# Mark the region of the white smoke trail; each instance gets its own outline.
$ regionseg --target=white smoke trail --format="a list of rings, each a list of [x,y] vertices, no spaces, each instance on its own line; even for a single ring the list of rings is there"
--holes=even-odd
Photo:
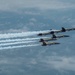
[[[4,47],[0,47],[0,50],[4,50],[17,48],[27,47],[38,46],[40,45],[38,44],[35,44],[31,45],[25,45],[13,46]]]
[[[11,42],[23,41],[37,40],[41,38],[39,37],[37,38],[30,38],[18,39],[10,39],[0,40],[0,43]],[[46,37],[41,37],[44,38],[48,38]]]
[[[40,37],[36,38],[28,38],[20,39],[22,38],[18,39],[16,38],[15,40],[14,38],[12,39],[8,38],[10,39],[0,40],[0,43],[5,43],[8,42],[6,43],[11,42],[15,42],[19,41],[17,42],[22,41],[30,41],[34,40],[32,41],[37,40],[39,39],[40,41],[41,37]],[[43,38],[49,38],[47,37],[42,37]]]
[[[34,41],[21,41],[19,42],[15,42],[11,43],[13,42],[9,43],[1,43],[0,46],[2,46],[13,45],[20,44],[29,43],[36,42]]]
[[[12,33],[0,34],[0,39],[3,38],[10,38],[19,37],[23,37],[28,36],[35,35],[39,33],[48,31],[50,30],[45,30],[47,31],[39,31],[27,32],[16,33]]]

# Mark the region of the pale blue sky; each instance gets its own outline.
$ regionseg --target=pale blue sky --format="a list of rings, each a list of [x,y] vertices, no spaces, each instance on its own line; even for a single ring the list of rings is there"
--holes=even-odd
[[[6,11],[4,10],[8,11],[12,11],[17,9],[28,8],[33,7],[31,8],[36,8],[37,6],[37,8],[45,10],[46,9],[56,9],[69,8],[75,8],[75,1],[73,0],[0,0],[0,10],[2,10]]]
[[[23,36],[23,33],[19,34],[19,37],[14,38],[10,39],[3,39],[5,40],[0,39],[0,42],[5,41],[6,41],[6,43],[0,43],[0,49],[1,47],[5,48],[8,47],[9,49],[12,45],[12,48],[16,47],[15,48],[17,49],[11,49],[0,50],[0,75],[66,75],[75,75],[75,49],[74,45],[75,41],[75,35],[74,33],[75,31],[71,32],[68,32],[60,34],[55,34],[57,35],[61,35],[66,34],[71,36],[68,38],[60,39],[56,41],[62,44],[54,46],[49,46],[45,47],[39,46],[23,48],[17,48],[21,46],[20,45],[25,45],[25,43],[23,44],[23,40],[21,39],[32,38],[39,38],[38,40],[33,40],[36,42],[27,43],[30,45],[34,44],[38,44],[40,39],[38,36],[34,35],[35,36]],[[72,9],[75,9],[75,0],[0,0],[0,12],[3,11],[5,12],[0,13],[0,31],[4,31],[5,33],[7,32],[6,31],[11,34],[11,32],[14,32],[13,35],[6,34],[5,37],[2,36],[4,34],[0,34],[1,36],[2,38],[11,37],[18,36],[18,34],[14,34],[16,32],[29,31],[29,32],[34,31],[54,29],[58,29],[60,30],[62,26],[66,28],[75,27],[75,15],[74,17],[75,10]],[[17,43],[11,41],[14,40],[19,40],[20,38],[21,42],[18,41],[16,42],[20,44],[14,45]],[[74,71],[74,74],[68,71]],[[12,42],[8,43],[7,43],[8,40]],[[12,13],[15,11],[17,13]],[[31,9],[31,8],[35,8],[36,9]],[[48,10],[49,10],[51,11],[45,11]],[[55,71],[55,74],[52,74],[54,73]],[[49,9],[54,9],[52,10]],[[52,36],[47,36],[50,37]],[[8,45],[10,46],[5,46]],[[43,9],[44,11],[42,11]],[[52,72],[53,69],[53,73]],[[24,10],[21,10],[22,9]],[[38,10],[39,9],[41,10]],[[63,10],[64,9],[66,10]],[[70,10],[71,9],[73,10]],[[10,11],[12,12],[9,12]],[[70,73],[72,74],[69,74]]]

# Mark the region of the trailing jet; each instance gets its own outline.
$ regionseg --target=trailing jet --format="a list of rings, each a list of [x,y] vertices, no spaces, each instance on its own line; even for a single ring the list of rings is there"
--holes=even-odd
[[[42,39],[41,38],[39,42],[47,41],[51,41],[56,40],[59,38],[69,37],[69,35],[66,35],[56,36],[54,33],[51,38]]]
[[[65,29],[63,26],[61,30],[51,30],[50,32],[40,33],[37,35],[39,36],[51,34],[63,32],[74,30],[75,30],[75,28],[73,28]]]
[[[63,35],[57,36],[54,34],[53,33],[52,38],[59,38],[70,37],[69,35]]]
[[[55,42],[48,42],[50,43],[43,41],[41,42],[43,43],[42,46],[52,45],[56,45],[61,43]]]

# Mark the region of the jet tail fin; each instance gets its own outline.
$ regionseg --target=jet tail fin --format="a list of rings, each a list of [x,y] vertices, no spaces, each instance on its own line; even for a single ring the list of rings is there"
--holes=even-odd
[[[43,43],[42,46],[46,46],[48,44],[44,41],[41,42]]]
[[[63,26],[62,28],[62,32],[65,32],[66,30]]]
[[[40,42],[43,42],[44,40],[45,39],[40,39],[39,43]]]
[[[57,38],[55,34],[54,35],[53,33],[52,38]]]

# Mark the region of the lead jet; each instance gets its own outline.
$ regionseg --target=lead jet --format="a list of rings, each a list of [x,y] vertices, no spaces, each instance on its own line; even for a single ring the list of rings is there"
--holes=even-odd
[[[75,28],[65,28],[63,26],[61,30],[51,30],[50,32],[40,33],[37,35],[39,36],[51,34],[63,32],[74,30],[75,30]]]
[[[69,35],[66,35],[56,36],[54,33],[51,38],[42,39],[41,38],[39,42],[47,41],[51,41],[56,40],[59,38],[69,37]]]
[[[55,42],[48,42],[42,41],[43,45],[42,43],[42,46],[52,45],[56,45],[61,43]]]

